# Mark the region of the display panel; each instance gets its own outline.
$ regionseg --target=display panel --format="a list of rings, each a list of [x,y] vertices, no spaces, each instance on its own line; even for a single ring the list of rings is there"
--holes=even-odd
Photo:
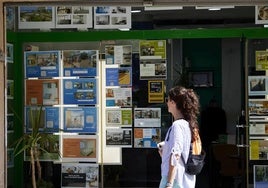
[[[73,187],[80,188],[95,188],[99,187],[99,169],[98,164],[86,163],[62,163],[61,170],[61,188],[75,188]]]
[[[65,50],[62,52],[63,56],[63,62],[64,76],[68,77],[69,76],[75,76],[92,77],[97,75],[97,63],[99,62],[98,51],[96,50]]]
[[[54,7],[48,6],[19,6],[18,9],[18,28],[21,29],[40,29],[47,30],[55,27],[55,16]]]
[[[98,146],[97,137],[94,135],[63,135],[62,144],[63,151],[62,158],[63,161],[81,161],[92,162],[96,162],[98,157]]]
[[[132,125],[132,109],[130,108],[122,108],[118,109],[110,108],[112,109],[106,108],[106,125],[109,127],[113,126],[120,127],[131,127]]]
[[[79,79],[64,79],[63,82],[63,90],[64,104],[70,104],[89,105],[93,105],[97,104],[97,83],[95,78],[81,78]]]
[[[249,95],[252,96],[258,96],[262,95],[263,96],[268,94],[267,90],[267,86],[268,82],[267,79],[268,77],[264,76],[250,76],[248,77],[248,81]]]
[[[30,118],[37,116],[38,117],[40,117],[39,127],[39,131],[42,132],[50,133],[55,132],[53,133],[59,132],[60,128],[60,111],[59,107],[55,107],[43,106],[42,108],[40,107],[29,106],[25,107],[25,120],[26,130],[27,132],[31,132],[32,130],[32,123],[33,125],[35,124],[31,122],[34,121]],[[40,112],[40,116],[39,114]]]
[[[54,77],[58,77],[59,76],[60,68],[59,64],[60,58],[60,52],[58,51],[40,51],[36,52],[32,51],[28,51],[30,52],[25,52],[24,56],[25,58],[24,63],[25,61],[25,77],[28,78],[38,77],[39,78]]]
[[[131,86],[132,84],[132,68],[130,67],[120,67],[118,68],[106,68],[106,86]]]
[[[27,80],[25,81],[26,87],[25,85],[26,99],[25,104],[28,105],[55,105],[59,104],[59,95],[60,97],[59,90],[59,80],[57,79],[43,79],[41,80]]]
[[[131,107],[132,105],[132,92],[131,88],[106,88],[106,106],[109,107],[114,106],[127,107]]]
[[[92,7],[88,6],[57,6],[56,9],[56,28],[68,28],[83,29],[92,28],[93,26],[93,14]]]
[[[113,146],[128,147],[132,147],[132,129],[123,129],[119,128],[115,129],[110,128],[106,129],[106,146]]]
[[[157,147],[157,143],[161,142],[161,129],[159,128],[134,128],[134,147],[137,148],[155,148]]]
[[[134,127],[161,127],[161,108],[134,108]]]
[[[106,46],[105,47],[105,56],[106,64],[112,64],[127,65],[131,65],[132,63],[132,46],[130,45],[121,45],[123,46],[117,45],[108,45]]]
[[[97,108],[93,107],[65,107],[64,110],[64,131],[76,133],[76,132],[81,133],[96,133],[97,131],[97,121],[98,123],[97,114]]]
[[[47,151],[41,150],[39,150],[39,160],[42,161],[59,161],[60,159],[60,153],[59,155],[60,147],[60,142],[59,135],[47,134],[48,135],[52,137],[54,137],[53,140],[53,142],[49,143],[51,142],[42,143],[42,145],[40,147],[45,149]],[[27,149],[25,153],[25,158],[23,158],[27,161],[30,161],[31,159],[30,150]],[[29,134],[31,133],[26,133]]]
[[[254,181],[254,188],[264,188],[268,187],[268,180],[267,182],[268,176],[268,165],[254,165],[253,169]]]
[[[96,6],[98,7],[94,7],[94,29],[117,29],[122,28],[124,29],[131,28],[131,7],[117,6]]]

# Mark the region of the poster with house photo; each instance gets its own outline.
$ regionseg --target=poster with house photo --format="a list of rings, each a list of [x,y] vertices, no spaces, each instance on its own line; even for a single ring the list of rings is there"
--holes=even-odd
[[[97,136],[95,135],[63,135],[62,138],[62,159],[64,162],[73,161],[96,162],[97,161],[98,155],[98,147]]]
[[[28,105],[55,105],[59,104],[59,95],[60,97],[59,90],[59,79],[30,79],[25,81],[25,87],[26,97],[25,104]]]
[[[44,107],[36,106],[26,106],[25,109],[25,120],[26,130],[27,132],[31,132],[32,130],[32,125],[33,123],[31,117],[36,115],[39,114],[40,114],[40,118],[39,129],[40,132],[44,132],[48,133],[59,132],[60,122],[60,111],[59,107],[43,106]]]
[[[256,51],[255,54],[256,69],[257,71],[264,70],[268,70],[268,52],[267,50],[263,50],[261,51]]]
[[[54,77],[58,77],[59,75],[60,67],[59,65],[61,56],[59,51],[26,51],[24,53],[25,73],[25,77],[28,78],[32,78],[36,77],[39,78]]]
[[[67,132],[89,133],[96,133],[97,131],[97,108],[95,107],[64,107],[64,131]]]
[[[97,102],[97,85],[96,87],[97,82],[95,78],[81,78],[79,79],[64,79],[63,82],[63,90],[64,104],[70,104],[89,105],[95,105]]]
[[[252,122],[268,122],[268,100],[266,99],[249,99],[248,103],[249,111],[249,121]]]
[[[268,77],[266,76],[248,76],[248,90],[249,96],[264,96],[268,94],[267,86],[268,82]]]
[[[65,50],[62,52],[63,58],[63,69],[64,75],[65,77],[72,76],[96,76],[97,74],[97,63],[99,58],[98,51],[96,50]]]
[[[108,45],[106,46],[105,47],[105,56],[106,64],[112,64],[127,65],[131,65],[132,63],[132,45]]]
[[[106,68],[106,86],[131,86],[132,84],[132,67],[121,67],[117,68]]]
[[[6,61],[9,63],[13,63],[14,59],[14,48],[13,44],[9,43],[7,43],[6,46]]]
[[[131,7],[119,6],[96,6],[98,7],[94,7],[94,29],[130,29],[131,27]]]
[[[106,129],[106,146],[113,146],[128,147],[132,147],[132,130],[131,128],[125,129],[127,128],[121,129],[123,128],[110,128]]]
[[[42,161],[59,161],[60,159],[59,151],[60,149],[60,142],[59,135],[49,134],[47,134],[47,137],[50,137],[51,142],[40,142],[40,148],[44,148],[46,150],[39,150],[39,160]],[[24,159],[27,161],[30,161],[31,157],[30,150],[29,148],[25,151],[24,155]]]
[[[77,28],[78,30],[82,30],[93,27],[93,16],[92,7],[90,6],[57,6],[55,12],[56,10],[56,28]]]
[[[99,176],[99,168],[98,164],[88,163],[77,163],[73,162],[75,163],[62,163],[61,168],[61,188],[75,188],[73,187],[79,188],[77,187],[84,188],[98,188]]]
[[[106,106],[109,107],[114,106],[127,107],[131,107],[132,105],[132,89],[131,87],[128,87],[124,88],[106,88]]]
[[[250,145],[250,160],[268,160],[268,140],[266,140],[266,137],[256,136],[254,138],[252,135],[249,141]]]
[[[264,188],[268,187],[268,165],[254,165],[253,168],[253,173],[254,177],[253,179],[254,183],[252,184],[254,184],[254,188]]]
[[[55,28],[55,16],[54,7],[50,6],[19,6],[18,9],[18,28],[21,29],[33,29],[48,30],[54,28]]]
[[[259,6],[255,6],[255,24],[268,24],[268,5],[257,5]]]
[[[161,108],[134,108],[134,127],[161,127]]]
[[[109,127],[115,126],[116,127],[131,127],[132,125],[132,109],[130,108],[106,108],[106,125]]]
[[[161,142],[161,129],[159,128],[134,128],[134,147],[137,148],[155,148],[157,147],[157,143]]]

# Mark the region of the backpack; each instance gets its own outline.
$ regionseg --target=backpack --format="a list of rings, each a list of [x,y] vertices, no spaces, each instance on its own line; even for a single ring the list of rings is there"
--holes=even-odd
[[[206,154],[204,150],[202,149],[202,145],[200,137],[198,132],[195,128],[194,132],[195,140],[194,142],[191,142],[189,154],[187,162],[185,164],[185,161],[182,155],[181,155],[183,163],[184,163],[185,167],[185,172],[191,175],[196,175],[200,173],[205,163],[205,158]]]

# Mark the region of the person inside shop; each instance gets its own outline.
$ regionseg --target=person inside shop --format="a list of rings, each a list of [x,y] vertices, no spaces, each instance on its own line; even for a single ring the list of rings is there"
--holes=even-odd
[[[212,98],[209,103],[206,109],[204,109],[201,113],[201,118],[200,129],[202,140],[202,144],[206,151],[209,147],[211,143],[220,141],[219,140],[219,136],[222,135],[226,135],[226,128],[227,124],[226,115],[225,111],[219,106],[215,98]]]

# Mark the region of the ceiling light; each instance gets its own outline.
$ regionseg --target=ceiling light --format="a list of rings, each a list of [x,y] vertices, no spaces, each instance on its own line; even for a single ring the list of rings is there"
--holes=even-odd
[[[233,6],[196,6],[195,9],[203,9],[214,10],[218,10],[225,9],[236,8]]]
[[[140,10],[131,10],[131,13],[140,13],[142,11]]]
[[[129,31],[131,29],[127,28],[119,28],[120,31]]]
[[[180,10],[184,8],[181,6],[149,6],[151,7],[145,6],[144,9],[146,11],[150,11],[165,10]]]

